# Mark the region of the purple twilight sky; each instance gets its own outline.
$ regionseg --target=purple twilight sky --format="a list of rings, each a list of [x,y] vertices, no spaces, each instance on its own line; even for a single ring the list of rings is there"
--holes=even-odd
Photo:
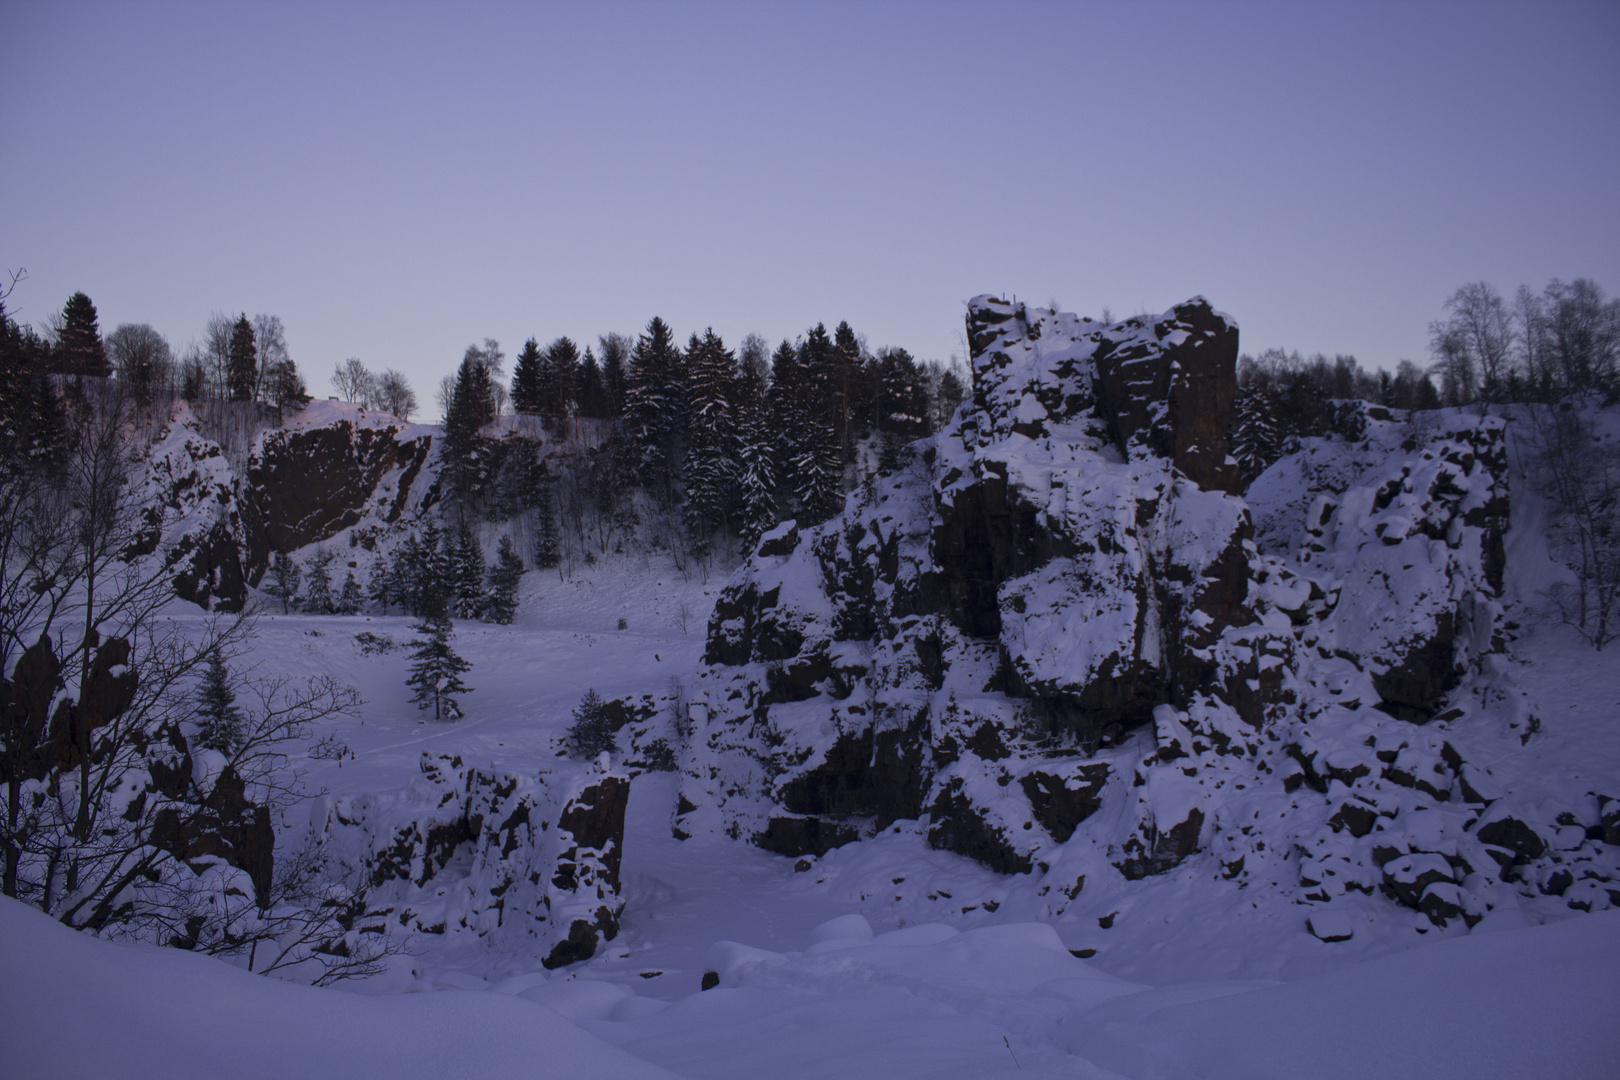
[[[0,0],[0,266],[29,272],[7,304],[19,319],[40,324],[79,288],[97,303],[104,333],[122,322],[150,322],[179,348],[200,335],[210,311],[278,314],[313,393],[326,394],[333,364],[349,356],[407,373],[432,419],[432,389],[472,342],[494,336],[511,357],[525,339],[637,332],[657,313],[684,336],[711,324],[732,344],[753,330],[773,341],[846,318],[873,348],[893,344],[941,361],[959,352],[963,300],[990,291],[1084,313],[1158,311],[1200,292],[1241,323],[1244,347],[1352,353],[1371,367],[1426,359],[1426,327],[1459,284],[1485,279],[1504,291],[1582,276],[1620,290],[1620,3],[1067,3],[93,4]]]

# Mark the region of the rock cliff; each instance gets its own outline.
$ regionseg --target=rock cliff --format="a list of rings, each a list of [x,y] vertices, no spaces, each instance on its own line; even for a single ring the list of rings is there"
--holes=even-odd
[[[913,445],[908,462],[814,530],[788,523],[767,535],[717,603],[693,697],[675,834],[721,831],[784,854],[811,858],[905,818],[925,821],[929,841],[1006,873],[1035,872],[1058,908],[1099,873],[1134,879],[1162,873],[1197,854],[1228,880],[1297,880],[1302,903],[1324,902],[1348,888],[1374,889],[1437,920],[1478,917],[1505,875],[1524,877],[1529,841],[1508,853],[1490,837],[1521,838],[1516,825],[1475,833],[1493,811],[1484,769],[1467,765],[1443,734],[1462,692],[1501,677],[1502,536],[1507,524],[1507,465],[1501,420],[1446,412],[1415,417],[1346,402],[1334,436],[1307,444],[1250,489],[1266,526],[1261,545],[1226,449],[1238,328],[1202,299],[1112,325],[981,296],[969,304],[973,397],[941,434]],[[1608,856],[1573,853],[1591,869]]]

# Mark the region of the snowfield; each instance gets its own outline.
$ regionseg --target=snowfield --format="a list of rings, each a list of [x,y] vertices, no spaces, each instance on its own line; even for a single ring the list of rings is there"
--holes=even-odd
[[[1613,1076],[1620,1047],[1620,912],[1579,915],[1560,905],[1494,911],[1474,929],[1436,929],[1377,898],[1336,907],[1355,937],[1331,944],[1313,937],[1287,891],[1236,890],[1187,869],[1084,893],[1058,920],[1042,921],[1030,877],[1002,877],[963,857],[929,848],[916,822],[828,853],[801,872],[793,861],[720,836],[671,837],[675,775],[647,772],[634,779],[626,829],[623,932],[592,960],[548,972],[535,956],[497,953],[475,934],[418,935],[384,976],[327,990],[291,985],[170,949],[109,943],[69,931],[10,900],[0,905],[0,1032],[10,1073],[20,1076],[476,1076],[788,1078],[1054,1076],[1156,1078]],[[551,761],[571,710],[588,688],[607,695],[661,694],[694,671],[702,646],[701,612],[719,588],[652,564],[605,566],[593,582],[529,573],[517,625],[458,624],[456,648],[473,663],[465,721],[434,724],[408,703],[403,650],[367,656],[354,639],[362,631],[410,640],[406,618],[261,615],[253,657],[265,672],[328,671],[361,689],[364,715],[332,726],[353,757],[299,761],[311,790],[341,794],[395,791],[417,774],[422,753],[462,753],[518,770]],[[1544,730],[1519,757],[1519,735],[1483,719],[1455,735],[1541,774],[1549,791],[1620,771],[1620,669],[1558,624],[1528,626],[1513,649],[1519,682],[1535,700]],[[171,618],[196,619],[194,607],[175,604]],[[717,973],[719,986],[701,992],[704,972]]]

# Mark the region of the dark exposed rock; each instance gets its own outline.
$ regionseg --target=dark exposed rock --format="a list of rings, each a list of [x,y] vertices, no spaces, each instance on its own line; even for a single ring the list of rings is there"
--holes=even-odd
[[[1100,796],[1110,770],[1105,763],[1077,766],[1067,776],[1038,770],[1029,772],[1020,777],[1020,783],[1029,799],[1034,818],[1059,843],[1067,841],[1077,826],[1101,806]]]
[[[836,823],[812,817],[772,816],[765,829],[754,835],[753,842],[763,849],[786,856],[821,855],[832,849],[860,838],[860,830],[853,825]]]
[[[1028,873],[1032,867],[1031,859],[1012,846],[1004,830],[986,820],[982,812],[965,793],[960,779],[954,779],[938,792],[930,808],[930,825],[927,835],[928,843],[934,848],[951,851],[973,858],[993,870],[1007,874]]]
[[[427,436],[406,437],[403,427],[361,425],[345,419],[331,424],[290,428],[265,434],[248,464],[244,510],[245,558],[251,581],[258,581],[274,552],[287,552],[324,540],[359,522],[368,506],[381,497],[380,516],[386,522],[397,522],[410,500],[413,486],[427,460],[432,444]],[[379,492],[379,486],[390,473],[397,473],[390,490]]]
[[[1199,834],[1203,826],[1204,815],[1201,809],[1192,808],[1187,818],[1166,830],[1150,827],[1145,838],[1132,836],[1123,847],[1124,858],[1114,865],[1127,880],[1135,880],[1164,872],[1176,866],[1197,849]]]
[[[1503,816],[1479,826],[1475,833],[1480,842],[1507,850],[1512,853],[1507,866],[1532,861],[1541,857],[1547,849],[1545,841],[1529,826],[1516,818]]]

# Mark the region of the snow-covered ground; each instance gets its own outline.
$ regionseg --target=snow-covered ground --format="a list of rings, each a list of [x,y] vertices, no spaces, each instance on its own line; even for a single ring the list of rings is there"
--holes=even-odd
[[[383,976],[329,991],[293,986],[173,950],[111,944],[70,932],[7,900],[0,905],[0,1071],[17,1076],[263,1076],[874,1077],[1424,1077],[1616,1076],[1620,1052],[1620,911],[1578,916],[1554,898],[1495,910],[1470,932],[1459,919],[1445,930],[1376,896],[1347,898],[1335,909],[1355,936],[1330,945],[1311,935],[1290,890],[1238,889],[1189,865],[1139,882],[1090,885],[1059,919],[1045,921],[1030,877],[1002,877],[963,857],[930,849],[915,822],[801,864],[719,836],[673,839],[674,775],[647,772],[633,781],[623,863],[623,932],[592,960],[547,972],[536,955],[499,954],[473,935],[419,935]],[[347,795],[400,790],[426,752],[451,752],[518,771],[552,759],[572,709],[590,688],[607,697],[665,694],[692,675],[704,646],[704,621],[724,580],[699,581],[655,560],[616,561],[572,581],[530,572],[514,626],[458,623],[454,647],[472,663],[464,721],[437,724],[408,703],[406,649],[367,654],[355,635],[385,635],[402,647],[413,637],[407,618],[261,615],[250,656],[263,674],[328,673],[360,690],[363,715],[326,725],[354,753],[340,761],[300,759],[309,789]],[[1475,710],[1448,729],[1469,759],[1512,773],[1522,790],[1553,800],[1620,776],[1620,665],[1556,622],[1525,619],[1509,653],[1519,706]],[[1535,500],[1517,497],[1509,563],[1509,610],[1526,611],[1547,571],[1533,547]],[[1541,724],[1528,746],[1504,718],[1529,711]],[[700,992],[705,971],[721,984]],[[173,619],[199,617],[176,604]]]

